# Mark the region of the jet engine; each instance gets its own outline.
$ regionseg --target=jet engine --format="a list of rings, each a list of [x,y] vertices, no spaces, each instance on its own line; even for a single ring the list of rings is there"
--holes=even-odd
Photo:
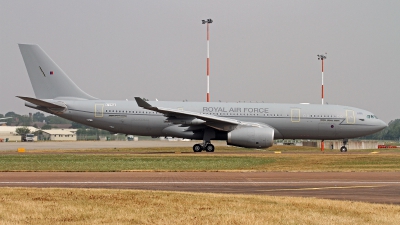
[[[228,133],[227,142],[228,145],[230,145],[249,148],[267,148],[272,146],[273,144],[274,133],[274,129],[273,129],[269,127],[242,127],[244,128],[239,128],[232,131]]]

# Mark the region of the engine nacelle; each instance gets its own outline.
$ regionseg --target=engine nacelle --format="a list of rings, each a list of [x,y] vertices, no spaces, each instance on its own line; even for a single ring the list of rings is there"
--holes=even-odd
[[[228,133],[227,142],[228,145],[232,145],[241,147],[252,148],[267,148],[272,146],[273,144],[274,133],[274,129],[267,127],[268,128],[250,127],[242,127],[244,128],[239,128],[232,131]]]

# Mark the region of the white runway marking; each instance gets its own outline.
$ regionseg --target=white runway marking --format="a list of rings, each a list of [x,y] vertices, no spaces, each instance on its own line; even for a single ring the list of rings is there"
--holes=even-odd
[[[317,190],[335,189],[344,189],[361,188],[375,188],[380,186],[335,186],[333,187],[317,187],[307,188],[303,188],[279,189],[262,190],[258,190],[261,191],[269,192],[276,191],[300,191]]]
[[[338,184],[342,185],[345,184],[349,185],[354,184],[400,184],[400,182],[378,182],[380,181],[374,182],[365,181],[355,182],[351,181],[347,182],[339,181],[320,181],[322,182],[317,181],[313,182],[314,181],[306,182],[245,182],[247,181],[239,182],[199,182],[195,182],[187,181],[189,182],[182,181],[184,182],[175,181],[167,182],[169,181],[155,182],[139,182],[141,181],[136,182],[122,181],[122,182],[94,181],[73,181],[69,182],[69,181],[65,182],[53,181],[43,181],[45,182],[35,181],[32,182],[28,181],[2,181],[0,184],[219,184],[217,185],[224,184],[228,184],[226,185],[233,184]]]

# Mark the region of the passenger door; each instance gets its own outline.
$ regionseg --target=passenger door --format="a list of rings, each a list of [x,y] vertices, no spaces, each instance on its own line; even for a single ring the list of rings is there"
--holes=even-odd
[[[353,110],[346,110],[346,123],[349,124],[354,124],[355,122],[355,114]]]
[[[103,117],[103,114],[104,104],[95,104],[95,117]]]

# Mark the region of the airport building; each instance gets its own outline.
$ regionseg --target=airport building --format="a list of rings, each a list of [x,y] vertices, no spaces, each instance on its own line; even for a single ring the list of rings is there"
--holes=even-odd
[[[21,141],[21,135],[17,134],[16,131],[17,128],[21,128],[24,126],[0,126],[0,141],[11,141],[9,142]],[[38,129],[34,127],[30,126],[26,127],[32,132],[30,133],[36,132]],[[37,137],[36,138],[35,136],[34,141],[37,141]]]
[[[53,129],[49,130],[42,130],[43,134],[42,133],[44,140],[59,141],[77,141],[77,137],[76,133],[77,129]]]
[[[76,133],[77,129],[53,129],[49,130],[42,130],[42,135],[39,135],[39,140],[63,141],[76,141],[77,139]],[[21,135],[17,134],[16,131],[17,128],[21,128],[24,126],[0,126],[0,142],[7,142],[5,141],[12,142],[21,141]],[[29,133],[33,133],[41,129],[39,129],[31,126],[26,127],[32,132]],[[38,136],[34,135],[34,141],[38,141]]]
[[[348,141],[347,146],[348,149],[378,149],[380,145],[384,145],[384,141],[368,140],[356,140],[352,139]],[[287,145],[304,146],[321,148],[321,141],[319,140],[310,140],[306,141],[302,140],[276,140],[274,145]],[[325,148],[325,150],[335,150],[340,149],[340,148],[343,144],[342,140],[325,140],[324,144]]]

